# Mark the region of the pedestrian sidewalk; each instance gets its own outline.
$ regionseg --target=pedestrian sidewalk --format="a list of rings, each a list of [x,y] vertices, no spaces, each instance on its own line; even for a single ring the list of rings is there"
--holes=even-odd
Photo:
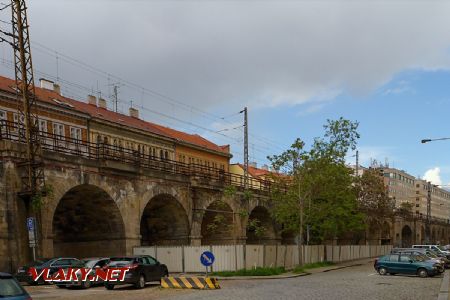
[[[450,278],[450,273],[449,271],[445,271],[444,274],[441,284],[440,291],[439,290],[438,300],[450,300],[449,290]]]
[[[299,277],[314,274],[347,268],[352,267],[359,266],[373,262],[374,258],[367,258],[363,259],[344,262],[329,266],[311,269],[306,270],[306,272],[297,274],[296,273],[288,272],[284,274],[271,276],[237,276],[227,277],[213,276],[220,280],[256,280],[279,279],[283,279]]]

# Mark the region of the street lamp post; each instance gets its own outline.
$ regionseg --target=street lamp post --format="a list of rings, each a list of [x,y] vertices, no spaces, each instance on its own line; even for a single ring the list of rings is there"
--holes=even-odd
[[[421,143],[424,143],[422,144],[430,142],[435,141],[446,140],[450,140],[450,137],[445,137],[445,138],[429,139],[423,139],[422,138]]]

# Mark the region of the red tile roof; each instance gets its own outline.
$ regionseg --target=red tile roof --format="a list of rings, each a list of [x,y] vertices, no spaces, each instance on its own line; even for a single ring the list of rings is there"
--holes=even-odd
[[[251,176],[256,177],[258,177],[274,173],[267,170],[253,167],[249,165],[248,168],[248,172]],[[239,163],[236,165],[238,165],[243,169],[244,169],[244,165],[243,165]]]
[[[52,90],[36,87],[36,95],[40,101],[50,103],[50,104],[64,106],[64,108],[88,114],[93,118],[101,119],[118,124],[131,127],[152,133],[158,135],[166,137],[218,152],[229,154],[229,146],[220,146],[213,143],[196,134],[190,134],[166,127],[126,115],[118,113],[80,101],[65,97]],[[6,77],[0,76],[0,90],[15,93],[14,87],[15,85],[15,81]],[[54,99],[59,101],[67,105],[56,103]]]

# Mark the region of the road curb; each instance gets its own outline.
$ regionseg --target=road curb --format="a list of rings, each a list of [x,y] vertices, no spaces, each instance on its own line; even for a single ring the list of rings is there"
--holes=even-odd
[[[364,265],[361,263],[356,263],[358,264],[353,264],[349,265],[333,267],[323,270],[318,270],[315,272],[314,268],[309,271],[311,272],[306,272],[298,274],[281,275],[271,276],[238,276],[222,277],[214,276],[218,279],[223,280],[259,280],[280,279],[286,279],[299,277],[311,275],[318,273],[328,272],[341,269],[359,266],[360,266]]]
[[[444,275],[442,280],[438,297],[438,300],[448,300],[449,298],[449,288],[450,272],[444,272]]]

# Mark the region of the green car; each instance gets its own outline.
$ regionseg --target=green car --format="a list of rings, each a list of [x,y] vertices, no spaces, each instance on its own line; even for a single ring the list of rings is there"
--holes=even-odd
[[[423,278],[429,276],[434,276],[439,273],[438,270],[438,264],[432,261],[424,259],[423,256],[412,255],[400,253],[396,253],[380,257],[374,261],[374,266],[375,270],[381,275],[389,274],[394,275],[398,273],[401,274],[415,274]]]

